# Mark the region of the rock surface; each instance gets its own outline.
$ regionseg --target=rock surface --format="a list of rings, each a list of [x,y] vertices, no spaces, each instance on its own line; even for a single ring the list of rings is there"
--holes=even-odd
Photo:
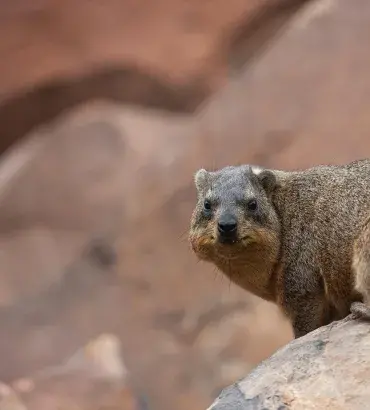
[[[259,365],[244,379],[225,389],[214,403],[208,410],[250,410],[327,409],[345,409],[358,410],[368,408],[370,400],[369,385],[370,369],[369,371],[370,340],[369,323],[356,321],[349,317],[343,320],[321,328],[303,337],[291,342]]]

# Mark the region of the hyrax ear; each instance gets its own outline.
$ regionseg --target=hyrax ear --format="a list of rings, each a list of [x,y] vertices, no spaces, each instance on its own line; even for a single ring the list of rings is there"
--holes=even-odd
[[[266,170],[266,169],[257,173],[257,177],[261,184],[264,189],[268,195],[272,193],[274,190],[277,184],[277,179],[275,174],[270,170]]]
[[[204,188],[208,181],[209,175],[209,173],[204,169],[200,169],[195,173],[194,180],[197,190],[200,191]]]

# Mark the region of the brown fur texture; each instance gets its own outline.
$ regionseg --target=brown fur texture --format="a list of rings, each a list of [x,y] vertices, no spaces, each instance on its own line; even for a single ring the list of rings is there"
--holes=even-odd
[[[351,311],[358,316],[370,318],[370,160],[358,160],[343,166],[323,165],[299,171],[287,172],[246,165],[224,168],[214,172],[199,170],[195,176],[198,198],[192,217],[189,238],[193,250],[199,259],[212,263],[236,284],[262,298],[276,303],[291,320],[295,335],[299,337],[334,320],[346,317]],[[237,225],[235,237],[230,243],[223,243],[219,224],[224,215],[231,216]]]

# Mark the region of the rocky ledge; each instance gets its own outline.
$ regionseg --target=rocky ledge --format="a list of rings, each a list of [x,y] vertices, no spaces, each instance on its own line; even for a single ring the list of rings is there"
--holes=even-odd
[[[321,328],[301,338],[292,341],[258,366],[245,378],[224,390],[208,410],[247,410],[324,409],[362,409],[369,408],[370,394],[370,323],[355,320],[350,316],[345,319]]]

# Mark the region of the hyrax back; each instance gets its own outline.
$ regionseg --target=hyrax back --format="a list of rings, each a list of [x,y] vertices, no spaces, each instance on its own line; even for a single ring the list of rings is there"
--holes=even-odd
[[[352,304],[353,311],[370,317],[370,160],[361,160],[342,166],[319,166],[300,171],[288,172],[264,169],[247,165],[224,168],[214,172],[198,171],[195,176],[198,198],[192,217],[189,239],[194,251],[200,259],[213,263],[234,282],[245,289],[267,300],[277,303],[291,320],[296,338],[334,320],[348,316]]]

